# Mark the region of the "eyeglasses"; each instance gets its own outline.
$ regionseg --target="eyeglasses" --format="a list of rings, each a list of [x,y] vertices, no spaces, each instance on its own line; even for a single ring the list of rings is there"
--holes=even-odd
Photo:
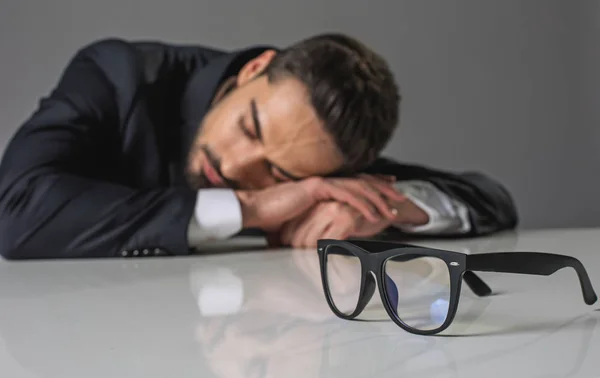
[[[505,252],[476,254],[472,255],[456,252],[384,241],[358,240],[337,240],[325,239],[317,241],[323,288],[329,307],[340,318],[350,320],[356,318],[366,307],[373,295],[377,284],[383,305],[390,318],[399,326],[408,332],[421,335],[432,335],[441,332],[450,326],[456,314],[463,280],[476,295],[481,297],[490,295],[492,290],[474,271],[513,273],[548,276],[565,267],[573,267],[578,275],[585,303],[591,306],[598,300],[584,266],[574,257],[547,253],[527,252]]]

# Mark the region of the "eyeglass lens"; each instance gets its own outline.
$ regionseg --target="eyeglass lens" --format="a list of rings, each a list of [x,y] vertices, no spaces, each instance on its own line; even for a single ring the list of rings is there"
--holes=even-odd
[[[384,285],[387,298],[392,310],[405,325],[417,330],[428,331],[441,327],[447,318],[451,294],[450,273],[445,261],[436,257],[413,255],[398,255],[387,260],[384,265]],[[362,276],[361,264],[359,258],[347,249],[340,246],[329,246],[326,251],[326,277],[330,296],[336,309],[343,314],[350,315],[357,307]]]

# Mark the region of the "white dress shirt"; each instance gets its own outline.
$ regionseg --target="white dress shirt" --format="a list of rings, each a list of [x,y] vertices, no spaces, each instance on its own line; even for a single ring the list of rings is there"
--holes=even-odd
[[[394,226],[406,233],[417,234],[430,234],[465,233],[469,231],[471,226],[465,205],[447,195],[430,183],[423,181],[402,181],[395,184],[396,189],[402,193],[428,214],[429,220],[427,224],[416,226],[410,226],[399,224]],[[233,190],[229,189],[219,189],[211,188],[199,190],[195,207],[195,216],[191,219],[188,231],[188,241],[191,246],[199,246],[205,241],[226,239],[238,233],[242,228],[242,214],[240,204]]]

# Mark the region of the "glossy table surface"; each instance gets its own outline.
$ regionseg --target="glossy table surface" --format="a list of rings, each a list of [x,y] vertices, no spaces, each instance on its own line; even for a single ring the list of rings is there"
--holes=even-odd
[[[270,377],[600,377],[600,303],[585,305],[577,277],[573,269],[563,269],[548,277],[481,272],[480,276],[493,288],[495,295],[477,299],[464,284],[455,324],[440,336],[417,336],[399,329],[375,304],[363,319],[369,321],[346,321],[335,317],[326,304],[321,287],[316,250],[263,249],[261,240],[240,239],[234,243],[215,244],[207,254],[177,258],[139,258],[91,260],[7,262],[0,260],[0,378],[43,378]],[[600,229],[521,231],[472,240],[410,241],[412,243],[470,253],[498,251],[536,251],[566,254],[577,257],[585,265],[596,290],[600,292]]]

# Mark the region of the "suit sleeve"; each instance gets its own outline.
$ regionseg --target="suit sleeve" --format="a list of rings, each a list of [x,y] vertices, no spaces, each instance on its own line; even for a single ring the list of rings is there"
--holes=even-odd
[[[0,167],[0,254],[7,259],[106,257],[118,256],[180,254],[188,254],[187,229],[194,210],[196,192],[182,188],[147,189],[141,190],[118,184],[116,180],[109,180],[111,167],[107,162],[116,162],[115,156],[119,154],[118,121],[120,116],[115,101],[115,89],[90,56],[96,52],[93,46],[80,51],[70,62],[52,93],[41,101],[38,109],[17,131],[6,148]]]
[[[466,206],[471,228],[465,236],[478,236],[515,228],[518,223],[518,213],[513,199],[507,189],[497,181],[483,174],[475,172],[453,173],[415,165],[401,164],[386,158],[381,158],[364,171],[371,173],[394,175],[399,181],[418,180],[429,182],[453,199]]]

